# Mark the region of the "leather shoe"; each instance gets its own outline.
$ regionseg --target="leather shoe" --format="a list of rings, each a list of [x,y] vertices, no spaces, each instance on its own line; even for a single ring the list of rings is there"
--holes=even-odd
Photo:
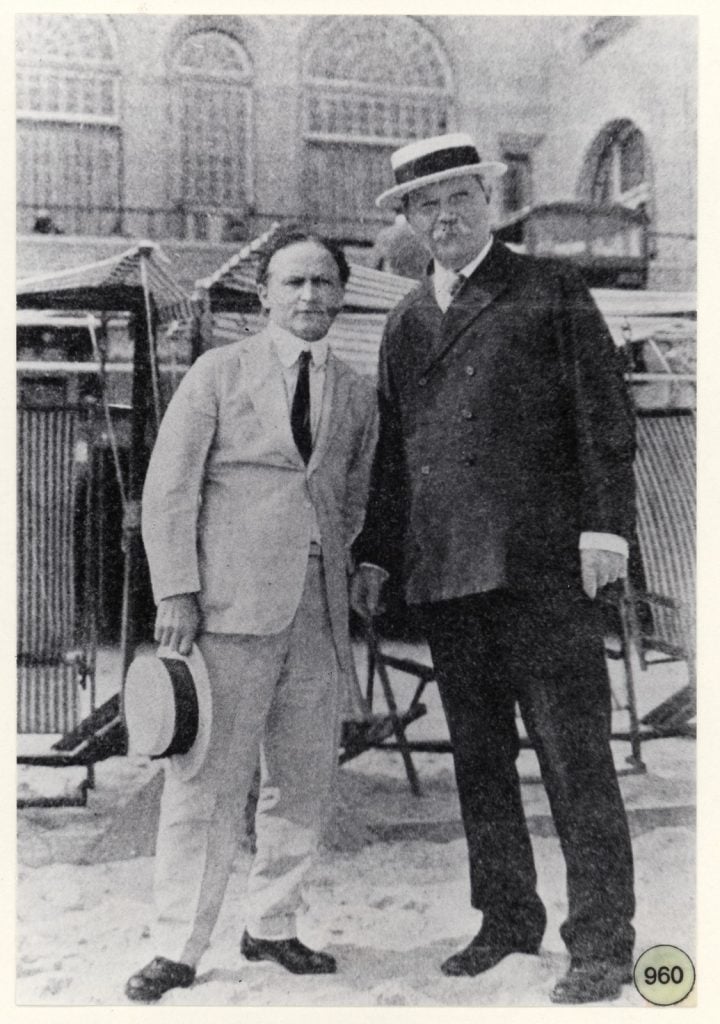
[[[616,999],[621,993],[622,985],[631,983],[633,979],[632,966],[627,963],[597,959],[573,959],[566,975],[557,982],[551,993],[551,999],[554,1003],[565,1004],[573,1004]]]
[[[331,955],[308,948],[297,938],[274,940],[256,939],[245,930],[241,942],[241,953],[248,961],[273,960],[292,973],[297,974],[324,974],[335,973],[337,968],[336,961]]]
[[[539,950],[539,944],[517,944],[491,942],[476,935],[474,940],[464,949],[448,958],[441,966],[442,973],[449,976],[476,976],[494,967],[505,957],[514,953],[537,954]]]
[[[150,1002],[158,1000],[167,991],[176,987],[189,987],[195,979],[196,972],[194,968],[186,964],[170,960],[163,957],[157,957],[130,978],[125,986],[125,993],[128,998],[135,1001]]]

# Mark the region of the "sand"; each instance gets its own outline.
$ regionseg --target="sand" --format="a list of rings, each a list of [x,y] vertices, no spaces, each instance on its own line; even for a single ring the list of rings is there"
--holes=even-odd
[[[413,797],[398,754],[371,750],[340,768],[337,819],[307,883],[307,911],[300,924],[301,939],[336,956],[340,968],[335,976],[295,977],[273,964],[244,962],[238,950],[243,926],[243,890],[251,852],[241,848],[212,945],[202,960],[194,987],[169,991],[161,1005],[181,1006],[452,1007],[548,1007],[550,988],[568,963],[558,930],[565,912],[564,866],[533,752],[523,751],[520,761],[524,797],[538,869],[539,889],[548,909],[548,925],[540,956],[513,955],[479,979],[445,978],[438,968],[443,959],[466,943],[482,922],[470,905],[466,854],[450,755],[430,753],[414,755],[424,794]],[[126,978],[155,954],[152,941],[152,856],[162,769],[114,757],[97,765],[96,784],[85,808],[24,809],[18,812],[17,945],[16,1003],[20,1006],[129,1006],[122,992]],[[637,953],[657,943],[672,943],[695,955],[695,744],[691,739],[673,738],[645,743],[646,774],[626,773],[627,743],[615,743],[614,748],[633,836],[637,878]],[[47,795],[74,788],[82,774],[78,769],[18,768],[18,795]],[[655,668],[642,683],[641,706],[649,707],[679,682],[678,669]],[[429,714],[411,727],[413,736],[446,736],[434,688],[428,691]],[[638,1007],[647,1005],[632,985],[613,1006]],[[111,679],[116,653],[106,651],[105,672]]]

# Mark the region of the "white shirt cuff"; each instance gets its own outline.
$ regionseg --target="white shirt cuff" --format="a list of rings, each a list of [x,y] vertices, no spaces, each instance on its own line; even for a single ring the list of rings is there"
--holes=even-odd
[[[359,564],[359,568],[368,568],[382,575],[382,581],[385,582],[389,578],[390,574],[383,568],[372,563],[362,562]]]
[[[623,538],[617,535],[611,533],[597,532],[583,532],[580,536],[579,546],[580,550],[591,549],[599,549],[614,552],[628,558],[629,550],[628,542]]]

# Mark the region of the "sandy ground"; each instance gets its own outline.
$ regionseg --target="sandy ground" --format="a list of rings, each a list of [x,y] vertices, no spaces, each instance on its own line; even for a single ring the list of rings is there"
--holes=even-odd
[[[373,750],[340,768],[337,821],[307,883],[308,908],[299,933],[306,942],[335,954],[340,968],[335,976],[294,977],[272,964],[243,962],[238,945],[243,926],[243,888],[251,852],[241,849],[213,942],[200,965],[195,986],[166,994],[163,1006],[547,1007],[553,982],[566,968],[566,955],[557,930],[565,912],[564,867],[532,751],[523,751],[520,761],[524,796],[538,868],[540,892],[548,908],[548,926],[540,957],[514,955],[477,979],[450,979],[440,974],[439,963],[477,932],[481,916],[469,906],[466,855],[450,755],[422,753],[414,756],[424,793],[412,796],[398,754]],[[124,980],[152,957],[152,857],[161,769],[114,758],[97,765],[96,785],[85,808],[24,809],[18,812],[17,945],[17,1006],[122,1006]],[[616,743],[615,752],[634,839],[637,882],[637,953],[660,942],[679,946],[695,957],[695,743],[683,738],[645,743],[646,774],[626,773],[627,744]],[[18,769],[17,796],[48,795],[73,788],[81,776],[77,770],[22,767]],[[640,710],[653,706],[683,681],[681,668],[657,667],[644,678],[639,696]],[[413,737],[440,738],[447,734],[433,686],[427,692],[429,713],[410,728]],[[104,651],[100,661],[100,694],[117,688],[117,651]],[[647,1004],[630,985],[613,1006],[639,1007]]]

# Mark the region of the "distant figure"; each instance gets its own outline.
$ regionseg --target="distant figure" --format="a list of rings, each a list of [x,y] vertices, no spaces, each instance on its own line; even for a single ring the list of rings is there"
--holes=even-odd
[[[383,228],[378,234],[374,247],[374,257],[373,266],[377,269],[419,280],[425,277],[431,258],[431,253],[413,231],[403,214],[399,212],[393,225]]]
[[[48,210],[43,209],[38,212],[33,227],[33,233],[46,234],[63,234],[62,230],[55,223]]]
[[[246,222],[236,217],[232,217],[228,221],[225,226],[223,241],[234,242],[241,242],[246,241],[249,237],[249,233]]]

